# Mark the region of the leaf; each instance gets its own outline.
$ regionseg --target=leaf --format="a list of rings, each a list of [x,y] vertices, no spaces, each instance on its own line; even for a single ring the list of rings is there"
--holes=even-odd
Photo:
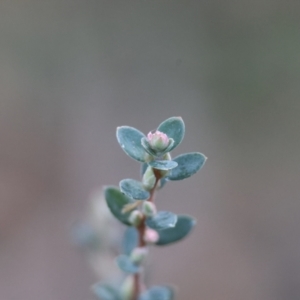
[[[185,125],[181,117],[171,117],[160,124],[157,130],[164,133],[170,138],[174,139],[174,143],[169,149],[168,147],[168,152],[172,150],[180,144],[183,139],[185,132]]]
[[[126,154],[137,161],[144,162],[147,155],[142,145],[141,144],[141,139],[146,136],[143,133],[136,129],[132,127],[126,126],[122,126],[117,128],[117,132],[116,134],[118,142]]]
[[[194,153],[188,153],[180,155],[173,159],[175,161],[178,163],[178,166],[170,171],[168,178],[170,180],[181,180],[189,177],[199,171],[204,164],[207,158],[202,154],[197,152],[192,152]]]
[[[121,298],[118,291],[113,287],[110,285],[102,283],[99,283],[93,286],[93,291],[98,298],[98,299],[103,300],[121,300]]]
[[[134,274],[140,272],[140,267],[132,262],[129,256],[125,255],[121,255],[116,258],[116,262],[119,268],[123,271],[127,273]]]
[[[176,224],[175,227],[157,231],[159,235],[159,239],[156,245],[167,245],[178,241],[186,237],[190,232],[195,225],[196,224],[196,220],[189,216],[183,215],[178,215],[178,219]]]
[[[178,163],[174,161],[168,160],[160,160],[156,161],[153,161],[149,162],[149,165],[154,168],[160,170],[170,170],[177,167],[178,165]]]
[[[122,245],[122,249],[124,253],[124,254],[129,255],[133,250],[133,249],[137,247],[138,243],[138,232],[135,227],[128,227],[125,232],[123,238]]]
[[[130,203],[133,203],[134,201],[122,193],[117,187],[109,186],[110,187],[106,187],[104,193],[107,204],[111,212],[118,220],[127,225],[131,225],[128,219],[130,212],[126,213],[122,213],[123,207]]]
[[[149,154],[153,156],[157,156],[158,154],[159,153],[155,153],[157,152],[153,150],[150,145],[146,138],[147,137],[143,137],[141,140],[141,144],[145,151],[149,153]]]
[[[143,163],[143,165],[142,163],[140,168],[141,176],[142,177],[147,169],[148,165],[147,163]]]
[[[167,211],[161,211],[152,217],[146,219],[146,225],[151,228],[157,231],[158,230],[165,230],[169,228],[174,228],[176,224],[177,220],[177,215]]]
[[[139,296],[138,300],[173,300],[174,298],[174,292],[172,288],[167,286],[153,286],[148,290],[143,293]]]
[[[120,189],[124,194],[133,199],[140,200],[145,200],[149,198],[150,197],[150,193],[143,188],[142,183],[133,179],[124,179],[119,182]]]
[[[160,181],[159,187],[158,188],[160,189],[164,187],[167,182],[168,181],[166,177],[163,177]]]

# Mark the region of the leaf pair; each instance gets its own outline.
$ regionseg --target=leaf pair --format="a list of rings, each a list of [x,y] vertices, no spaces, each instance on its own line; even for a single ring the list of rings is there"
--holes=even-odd
[[[170,170],[167,176],[163,178],[165,183],[166,180],[176,181],[185,179],[195,174],[202,168],[206,161],[206,156],[201,153],[197,152],[193,152],[182,154],[176,157],[171,161],[153,161],[149,163],[144,163],[142,166],[142,176],[146,170],[148,164],[154,168],[162,170]]]
[[[148,140],[142,132],[132,127],[126,126],[122,126],[117,128],[117,139],[121,147],[127,155],[136,160],[142,162],[146,162],[148,156],[149,149],[147,143],[144,142]],[[178,117],[173,117],[166,120],[159,125],[157,129],[159,131],[166,134],[169,138],[173,140],[172,144],[166,149],[167,153],[171,151],[180,144],[184,136],[185,130],[185,126],[182,118]],[[149,153],[154,155],[156,153]]]

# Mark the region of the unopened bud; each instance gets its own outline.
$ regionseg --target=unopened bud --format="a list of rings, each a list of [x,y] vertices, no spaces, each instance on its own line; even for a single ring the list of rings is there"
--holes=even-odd
[[[154,230],[150,228],[146,228],[143,239],[144,239],[144,241],[148,244],[155,244],[159,239],[159,234]]]
[[[149,144],[153,150],[157,151],[161,151],[165,150],[168,146],[170,141],[167,135],[166,134],[159,131],[155,131],[154,133],[150,132],[148,133],[147,138]]]
[[[136,264],[138,265],[142,263],[142,262],[145,258],[147,256],[148,252],[147,248],[143,247],[136,247],[132,252],[130,256],[131,261]]]
[[[134,280],[133,276],[129,275],[124,281],[121,287],[120,293],[121,292],[122,299],[127,300],[131,300],[133,298],[134,292]]]
[[[143,216],[141,212],[137,210],[133,210],[129,216],[129,219],[128,219],[131,224],[136,227],[139,226],[143,218]]]
[[[168,152],[164,154],[162,158],[162,160],[171,160],[172,158],[171,159],[171,154]]]
[[[142,210],[143,214],[147,217],[151,217],[155,215],[157,212],[157,211],[156,207],[154,203],[148,201],[144,201],[142,206]]]
[[[143,187],[147,190],[151,190],[154,186],[156,181],[156,177],[154,173],[153,168],[150,166],[148,166],[144,174],[142,179],[142,183]]]

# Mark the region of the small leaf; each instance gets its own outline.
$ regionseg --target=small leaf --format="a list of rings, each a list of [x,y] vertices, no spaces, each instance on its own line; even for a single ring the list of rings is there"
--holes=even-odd
[[[157,130],[164,133],[170,138],[174,139],[174,144],[169,149],[168,147],[168,151],[172,150],[180,144],[183,139],[185,132],[185,125],[181,117],[171,117],[160,124]]]
[[[128,227],[124,234],[122,244],[122,249],[124,253],[124,254],[129,255],[131,255],[130,254],[134,248],[136,248],[138,244],[138,232],[135,227]]]
[[[150,145],[146,138],[147,137],[143,137],[141,140],[141,144],[146,152],[147,152],[151,155],[153,156],[157,156],[157,155],[156,151],[153,150]]]
[[[151,228],[157,231],[158,230],[165,230],[169,228],[174,228],[176,224],[177,220],[177,215],[167,211],[160,211],[152,217],[146,219],[146,225]]]
[[[98,299],[103,300],[121,300],[121,298],[118,291],[113,287],[110,285],[102,283],[100,283],[93,286],[93,291],[98,298]]]
[[[163,177],[160,181],[159,187],[158,188],[160,189],[164,187],[167,182],[168,181],[166,177]]]
[[[158,161],[153,161],[149,162],[149,165],[154,168],[160,170],[170,170],[176,168],[178,165],[178,163],[174,161],[168,160],[162,160]]]
[[[143,163],[143,165],[142,163],[140,168],[141,176],[142,177],[147,169],[148,165],[147,163]]]
[[[197,152],[192,152],[194,153],[188,153],[180,155],[173,159],[175,161],[178,163],[178,166],[170,171],[168,178],[170,180],[181,180],[187,178],[191,176],[201,169],[201,168],[204,164],[207,158],[202,154]]]
[[[111,187],[106,187],[104,192],[106,201],[109,208],[112,213],[118,220],[127,225],[131,225],[129,221],[128,220],[130,213],[122,213],[123,208],[127,205],[127,204],[135,202],[133,200],[129,198],[125,195],[116,187],[110,186]]]
[[[145,200],[149,198],[150,197],[150,193],[144,189],[141,182],[131,179],[124,179],[119,182],[120,189],[124,194],[133,199],[140,200]]]
[[[122,126],[117,128],[117,139],[121,147],[127,155],[136,160],[142,162],[144,162],[147,154],[141,144],[141,139],[146,136],[143,133],[136,129],[132,127],[126,126]]]
[[[173,300],[174,298],[174,292],[172,288],[167,286],[153,286],[148,290],[143,293],[139,296],[138,300]]]
[[[140,272],[140,267],[132,262],[129,256],[125,255],[121,255],[116,258],[116,262],[119,268],[123,271],[127,273],[134,274]]]
[[[178,241],[186,237],[190,232],[196,223],[196,220],[189,216],[183,215],[178,215],[178,219],[176,224],[174,228],[164,229],[166,230],[160,230],[158,231],[159,237],[159,239],[156,245],[165,245],[173,243]]]

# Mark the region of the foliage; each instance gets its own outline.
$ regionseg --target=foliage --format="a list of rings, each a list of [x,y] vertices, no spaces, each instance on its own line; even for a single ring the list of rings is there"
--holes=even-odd
[[[116,258],[116,263],[120,270],[127,274],[122,286],[115,286],[104,283],[100,283],[94,286],[94,291],[99,300],[171,300],[175,297],[173,288],[169,286],[155,286],[145,289],[141,279],[145,259],[148,253],[147,246],[151,244],[158,246],[165,246],[183,239],[190,233],[196,223],[195,219],[186,215],[179,215],[166,211],[157,211],[154,201],[155,192],[162,187],[169,181],[174,181],[186,179],[200,170],[206,161],[206,157],[199,152],[195,152],[182,154],[172,159],[170,151],[174,149],[182,142],[185,131],[185,125],[181,117],[172,117],[161,123],[155,131],[149,132],[147,136],[133,127],[123,126],[117,128],[117,140],[123,150],[128,156],[142,164],[141,181],[133,179],[125,179],[121,180],[118,187],[111,186],[105,187],[104,192],[107,205],[114,217],[128,227],[124,234],[123,243],[123,253]]]

